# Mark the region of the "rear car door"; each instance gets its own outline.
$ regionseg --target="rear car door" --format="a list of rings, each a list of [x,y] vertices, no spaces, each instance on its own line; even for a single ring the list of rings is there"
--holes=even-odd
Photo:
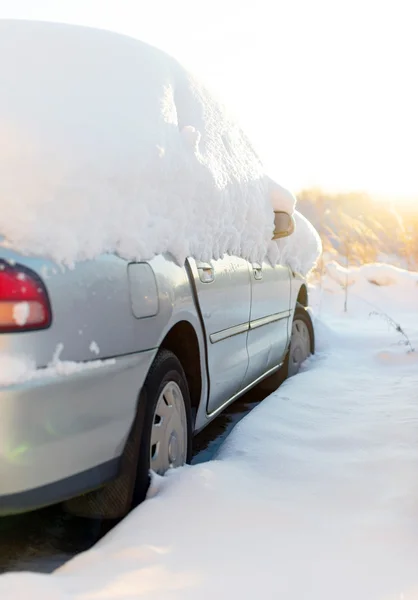
[[[248,337],[249,368],[244,382],[246,386],[271,369],[277,366],[283,361],[288,342],[288,326],[291,313],[290,309],[291,293],[291,274],[288,267],[277,265],[272,266],[268,261],[250,264],[251,270],[250,274],[252,295],[249,332]]]
[[[208,357],[209,383],[208,414],[212,412],[242,389],[249,362],[247,346],[251,300],[251,292],[250,273],[247,261],[234,256],[225,256],[224,258],[206,263],[196,261],[190,258],[187,262],[195,287],[200,310],[205,330]]]

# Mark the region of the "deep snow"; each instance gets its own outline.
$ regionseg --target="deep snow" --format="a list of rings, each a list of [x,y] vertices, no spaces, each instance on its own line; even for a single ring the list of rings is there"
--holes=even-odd
[[[154,481],[150,499],[90,551],[74,559],[52,575],[13,574],[0,577],[0,597],[10,600],[127,599],[248,598],[346,600],[414,599],[418,597],[418,509],[418,354],[407,353],[401,337],[385,320],[368,316],[378,307],[402,326],[417,346],[418,335],[416,274],[403,274],[391,285],[377,285],[367,282],[368,267],[350,288],[349,313],[343,313],[344,292],[329,276],[312,293],[319,350],[299,375],[286,383],[236,426],[213,462],[184,468]],[[392,268],[379,267],[380,276],[388,281]]]
[[[20,251],[46,256],[67,265],[111,251],[130,259],[146,259],[168,251],[182,264],[188,255],[204,260],[220,257],[225,253],[259,261],[267,255],[275,262],[281,259],[277,244],[271,241],[274,224],[273,207],[294,211],[295,198],[268,178],[252,145],[235,121],[197,79],[166,54],[134,39],[110,32],[62,24],[0,20],[0,232],[5,238],[3,242]],[[302,236],[318,239],[314,231],[301,227]],[[319,246],[310,257],[307,271],[319,255]],[[306,260],[296,264],[304,269]]]

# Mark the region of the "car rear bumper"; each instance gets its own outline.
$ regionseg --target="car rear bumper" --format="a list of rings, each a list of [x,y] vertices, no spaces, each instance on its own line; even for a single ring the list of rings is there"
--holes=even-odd
[[[0,515],[20,512],[61,501],[99,486],[117,475],[119,461],[136,412],[138,397],[156,352],[152,350],[107,361],[99,366],[86,364],[86,368],[66,375],[46,374],[24,383],[0,388]]]

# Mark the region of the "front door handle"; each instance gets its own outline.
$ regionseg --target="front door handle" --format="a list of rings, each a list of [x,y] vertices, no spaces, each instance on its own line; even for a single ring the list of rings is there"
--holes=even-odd
[[[253,269],[254,278],[257,280],[262,280],[263,276],[262,271],[262,266],[258,263],[253,263],[252,267]]]
[[[199,277],[202,283],[209,283],[213,282],[215,277],[214,270],[213,266],[209,263],[197,262],[198,274],[199,272]]]

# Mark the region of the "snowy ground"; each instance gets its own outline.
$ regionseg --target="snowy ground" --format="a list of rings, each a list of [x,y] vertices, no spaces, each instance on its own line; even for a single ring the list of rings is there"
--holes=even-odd
[[[370,269],[351,277],[347,315],[342,312],[344,298],[333,267],[320,288],[312,294],[319,350],[300,375],[289,381],[236,426],[214,462],[182,469],[154,482],[151,498],[94,548],[73,560],[52,575],[17,574],[0,576],[0,598],[11,600],[94,600],[221,598],[321,599],[358,600],[418,598],[418,409],[418,353],[407,353],[407,348],[397,343],[404,338],[382,317],[369,315],[378,308],[399,323],[418,349],[417,276],[403,274],[390,277],[391,269]]]

